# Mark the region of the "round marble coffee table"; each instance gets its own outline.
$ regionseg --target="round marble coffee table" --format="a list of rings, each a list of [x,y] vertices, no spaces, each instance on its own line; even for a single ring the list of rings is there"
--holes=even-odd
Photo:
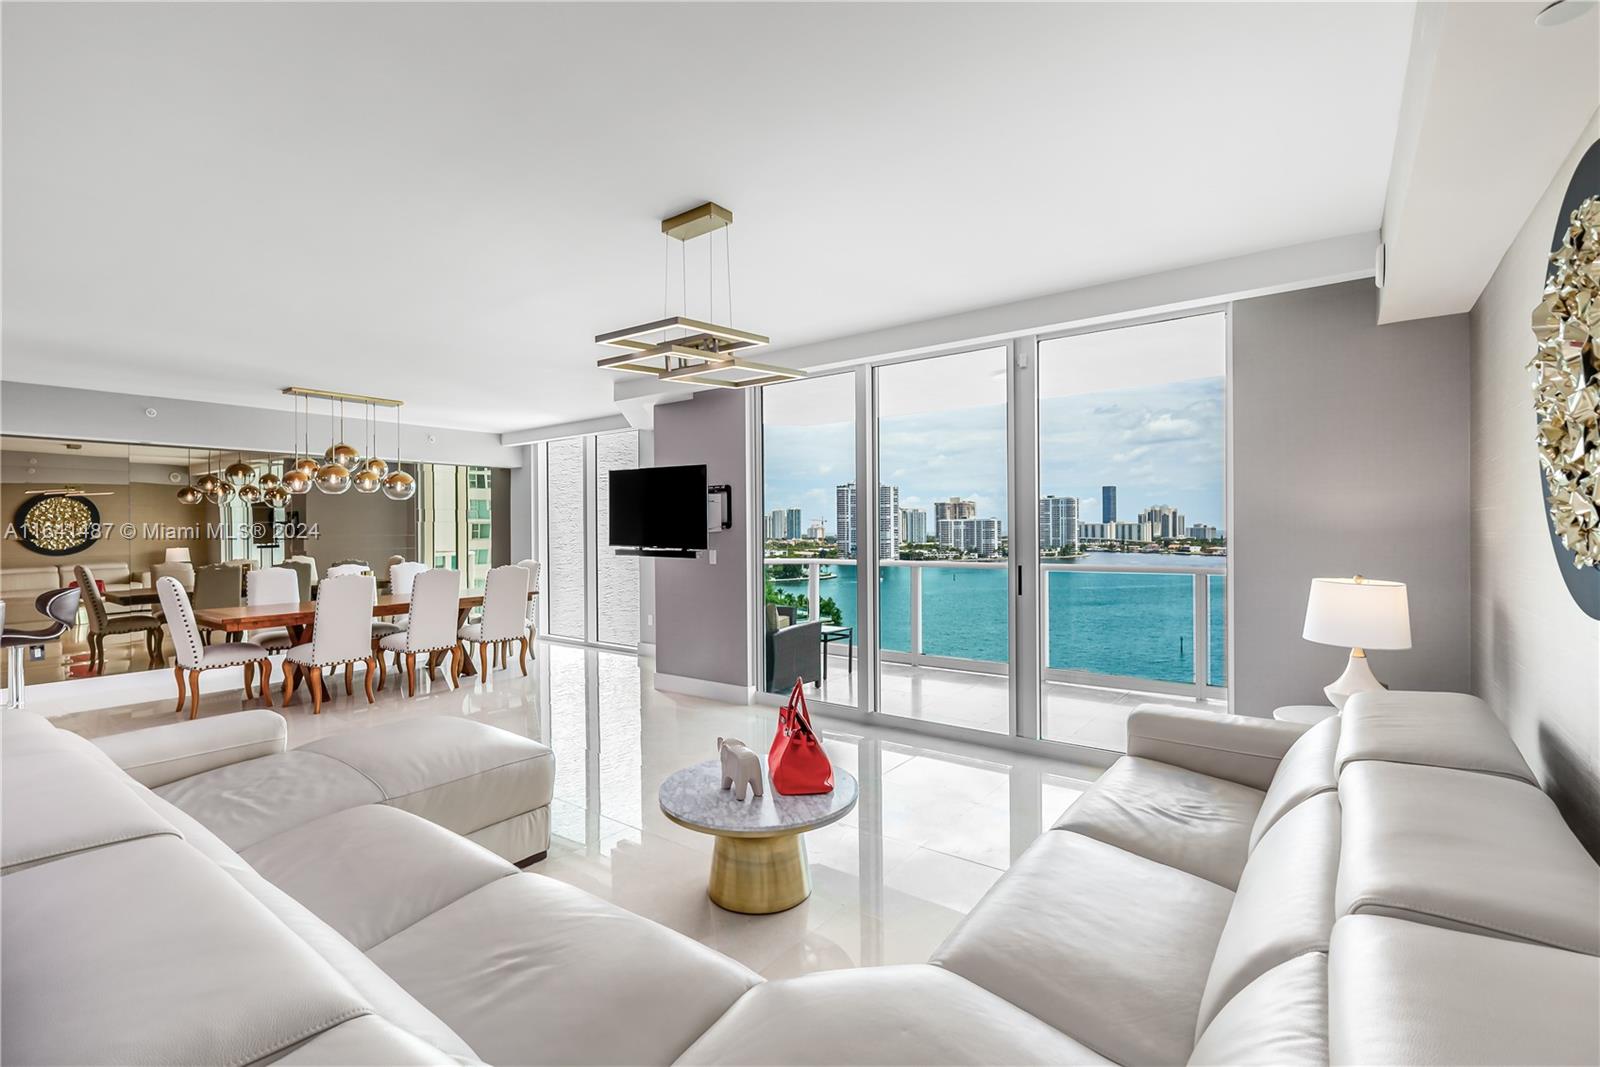
[[[663,813],[676,824],[716,837],[707,894],[713,902],[727,910],[747,914],[772,914],[800,905],[811,893],[811,882],[802,833],[836,822],[855,806],[859,790],[855,777],[835,766],[832,793],[784,797],[772,791],[766,756],[760,756],[766,793],[740,801],[733,799],[732,790],[722,790],[720,761],[715,758],[674,773],[662,783],[658,799]]]

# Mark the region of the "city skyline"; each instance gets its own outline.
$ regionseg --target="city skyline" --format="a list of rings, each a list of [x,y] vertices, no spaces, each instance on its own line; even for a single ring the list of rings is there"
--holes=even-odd
[[[1223,505],[1223,378],[1215,377],[1045,399],[1041,403],[1040,496],[1076,497],[1081,500],[1080,522],[1102,522],[1101,492],[1103,486],[1117,485],[1119,519],[1159,505],[1174,508],[1191,523],[1225,529]],[[976,501],[978,517],[1006,519],[1005,405],[989,406],[883,419],[880,426],[880,478],[899,488],[899,508],[926,510],[932,529],[935,503],[954,497]],[[835,537],[836,486],[854,481],[854,421],[797,426],[767,426],[766,507],[801,507],[807,523],[820,518]]]

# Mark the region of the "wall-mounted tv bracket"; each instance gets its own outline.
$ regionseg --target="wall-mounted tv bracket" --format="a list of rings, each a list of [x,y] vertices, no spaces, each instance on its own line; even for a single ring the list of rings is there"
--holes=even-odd
[[[731,485],[725,484],[707,486],[708,505],[711,498],[720,496],[721,500],[720,523],[708,522],[708,532],[726,531],[733,527]]]

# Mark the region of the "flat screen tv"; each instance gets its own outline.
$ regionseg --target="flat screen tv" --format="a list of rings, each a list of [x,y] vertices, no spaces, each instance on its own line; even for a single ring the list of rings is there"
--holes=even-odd
[[[610,472],[609,517],[609,544],[618,548],[683,552],[707,549],[707,469],[704,464],[615,470]]]

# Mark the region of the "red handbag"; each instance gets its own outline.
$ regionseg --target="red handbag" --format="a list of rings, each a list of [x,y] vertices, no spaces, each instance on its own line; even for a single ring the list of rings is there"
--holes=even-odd
[[[776,793],[788,795],[805,795],[831,792],[834,786],[832,767],[822,744],[811,723],[805,699],[803,680],[797,679],[789,701],[780,710],[778,727],[769,752],[768,766],[771,783]]]

